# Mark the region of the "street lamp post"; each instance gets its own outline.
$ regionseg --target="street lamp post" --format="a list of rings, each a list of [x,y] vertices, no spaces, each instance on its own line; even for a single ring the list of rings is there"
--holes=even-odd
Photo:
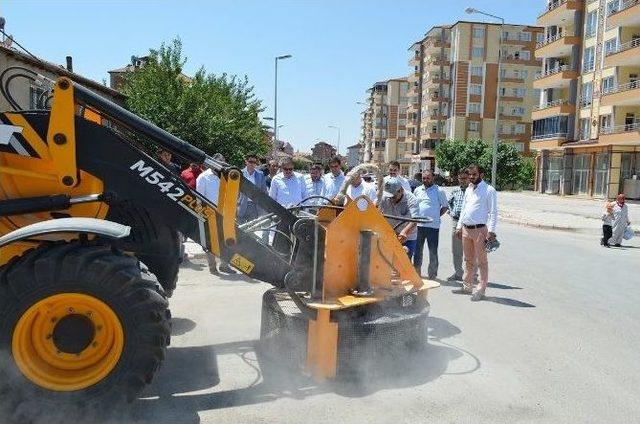
[[[332,128],[337,130],[337,153],[339,156],[340,152],[340,127],[338,126],[330,125],[327,127]]]
[[[292,57],[292,55],[289,54],[275,57],[275,76],[274,99],[274,114],[273,118],[274,122],[274,147],[277,143],[278,139],[277,111],[277,103],[278,81],[278,61],[281,60],[288,59]]]
[[[484,12],[480,10],[470,7],[465,9],[466,14],[479,14],[500,20],[501,24],[499,36],[498,53],[498,69],[497,90],[496,101],[495,124],[492,154],[492,174],[491,183],[493,187],[496,187],[497,171],[498,140],[499,134],[498,135],[499,126],[500,100],[501,74],[502,51],[501,48],[505,22],[504,18]]]

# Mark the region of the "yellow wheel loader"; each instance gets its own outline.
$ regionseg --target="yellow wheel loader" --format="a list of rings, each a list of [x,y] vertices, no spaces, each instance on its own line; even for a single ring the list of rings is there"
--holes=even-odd
[[[328,206],[311,215],[303,205],[294,210],[282,207],[244,178],[239,169],[217,161],[198,149],[63,76],[53,84],[51,97],[43,102],[47,109],[0,112],[0,389],[6,389],[18,398],[80,406],[135,399],[161,365],[170,339],[170,315],[167,299],[175,287],[179,257],[179,233],[187,236],[249,276],[275,286],[264,295],[261,335],[265,352],[275,361],[292,360],[315,380],[331,379],[380,351],[426,342],[427,292],[438,283],[420,279],[384,216],[370,203],[363,211],[353,202],[343,208]],[[204,164],[219,174],[221,181],[218,205],[210,202],[146,152],[149,146],[165,149],[186,161]],[[239,195],[251,198],[264,213],[257,219],[240,225],[235,221]],[[273,243],[267,243],[262,233],[273,232]]]

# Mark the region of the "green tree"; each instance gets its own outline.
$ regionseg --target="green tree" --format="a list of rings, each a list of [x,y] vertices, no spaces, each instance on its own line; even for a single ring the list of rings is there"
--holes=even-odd
[[[446,140],[436,148],[436,162],[439,168],[449,172],[454,178],[458,171],[473,163],[477,164],[484,168],[485,179],[491,180],[492,158],[492,145],[482,140]],[[496,184],[498,189],[511,188],[518,188],[524,184],[522,167],[527,166],[512,143],[501,143],[498,146],[497,167],[498,172]]]
[[[185,76],[182,72],[187,59],[182,57],[182,45],[180,39],[174,39],[170,45],[162,44],[158,50],[151,49],[148,62],[138,70],[129,74],[125,81],[123,92],[127,96],[126,105],[128,109],[182,139],[210,154],[222,153],[230,164],[241,165],[244,155],[251,152],[261,155],[267,152],[268,148],[264,128],[261,124],[258,115],[263,109],[261,101],[257,99],[246,76],[242,78],[225,74],[219,75],[209,74],[201,67],[192,78]]]

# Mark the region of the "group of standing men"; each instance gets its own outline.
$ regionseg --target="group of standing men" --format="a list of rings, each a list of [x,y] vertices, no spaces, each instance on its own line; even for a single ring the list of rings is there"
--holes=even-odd
[[[390,224],[394,226],[399,239],[407,249],[417,271],[421,273],[422,268],[424,245],[426,241],[429,257],[427,276],[430,280],[437,278],[439,233],[443,215],[448,212],[452,220],[452,248],[454,267],[454,273],[447,280],[462,280],[462,288],[455,293],[472,294],[471,301],[483,300],[488,283],[488,273],[487,244],[496,241],[497,203],[496,190],[483,180],[483,171],[481,167],[474,164],[460,171],[458,175],[459,186],[454,189],[448,199],[443,189],[434,183],[434,174],[430,171],[421,172],[422,185],[416,185],[412,192],[407,180],[397,174],[397,165],[392,163],[389,168],[389,176],[385,178],[383,198],[379,204],[382,213],[397,216],[425,219],[430,222],[409,223],[396,227],[399,222],[391,219]],[[478,285],[474,291],[473,285],[479,272]]]
[[[403,226],[399,220],[387,219],[396,230],[399,241],[404,245],[415,268],[421,274],[425,241],[429,252],[427,275],[429,279],[437,279],[439,232],[443,215],[448,212],[453,220],[452,248],[455,273],[448,280],[463,280],[462,289],[457,292],[471,294],[474,301],[483,299],[488,281],[488,268],[486,243],[496,239],[495,230],[497,215],[496,190],[483,180],[483,169],[477,165],[472,165],[458,174],[459,186],[454,189],[448,199],[443,189],[434,183],[434,174],[429,170],[417,175],[412,184],[400,174],[400,164],[392,161],[387,168],[388,175],[384,177],[382,195],[379,200],[374,183],[364,181],[361,174],[354,175],[346,189],[346,197],[352,200],[364,195],[386,215],[407,218],[422,218],[422,222],[408,222]],[[245,166],[242,170],[243,176],[284,207],[294,207],[302,204],[319,206],[328,202],[345,204],[348,199],[341,199],[339,195],[346,177],[341,168],[341,160],[336,157],[329,160],[329,172],[323,175],[323,165],[313,164],[307,177],[295,172],[292,158],[284,158],[279,164],[273,160],[268,162],[262,171],[258,169],[259,159],[254,153],[245,156]],[[220,179],[211,169],[204,170],[197,164],[192,164],[180,174],[184,182],[217,205]],[[237,219],[240,224],[256,219],[260,214],[258,206],[248,196],[240,195],[237,212]],[[227,263],[223,262],[218,269],[214,255],[208,254],[209,266],[212,273],[236,273]],[[169,155],[162,151],[159,158],[168,166],[175,168]],[[479,270],[479,277],[476,291],[471,290]],[[224,157],[218,153],[214,158],[224,163]]]

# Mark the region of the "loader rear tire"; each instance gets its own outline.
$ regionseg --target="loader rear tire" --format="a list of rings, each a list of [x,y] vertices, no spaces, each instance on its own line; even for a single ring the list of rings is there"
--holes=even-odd
[[[58,410],[62,404],[82,409],[93,406],[114,410],[118,403],[135,399],[160,366],[170,339],[170,314],[167,300],[156,279],[141,269],[138,260],[106,246],[94,246],[71,242],[42,245],[11,261],[0,269],[0,386],[11,391],[16,399],[47,404]]]

